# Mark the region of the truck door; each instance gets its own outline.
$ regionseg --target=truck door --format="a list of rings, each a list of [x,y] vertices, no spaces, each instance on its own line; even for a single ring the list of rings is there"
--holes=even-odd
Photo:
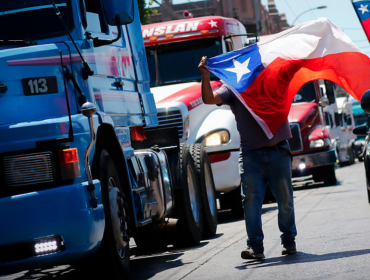
[[[102,46],[94,46],[92,38],[96,37],[101,39],[112,40],[118,36],[119,30],[114,26],[108,26],[104,19],[101,1],[95,0],[86,0],[85,3],[85,28],[90,39],[88,42],[88,47],[83,49],[84,56],[94,71],[94,76],[89,78],[91,98],[96,101],[97,109],[106,113],[111,116],[115,124],[119,126],[133,126],[142,125],[142,111],[140,103],[140,99],[136,85],[136,80],[133,61],[128,36],[125,27],[118,26],[122,32],[122,37],[117,41],[108,45]]]

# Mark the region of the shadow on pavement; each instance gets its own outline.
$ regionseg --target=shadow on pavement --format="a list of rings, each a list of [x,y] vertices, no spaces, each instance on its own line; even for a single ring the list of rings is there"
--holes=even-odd
[[[297,254],[277,257],[269,258],[259,261],[253,260],[244,262],[243,265],[241,265],[234,268],[241,270],[255,268],[265,267],[269,267],[281,265],[286,265],[300,263],[305,263],[326,261],[328,260],[345,258],[362,255],[370,254],[370,249],[361,249],[363,250],[358,250],[338,252],[319,255],[306,253],[302,252],[297,252]]]
[[[22,272],[10,275],[1,275],[0,278],[6,280],[10,279],[15,280],[31,280],[38,279],[42,280],[57,279],[67,280],[68,279],[83,279],[87,278],[92,279],[98,279],[94,277],[87,272],[80,270],[76,270],[74,267],[67,265],[45,269],[38,269],[27,271]]]
[[[323,183],[316,183],[312,180],[307,180],[305,181],[297,181],[293,182],[293,190],[296,191],[313,189],[322,188],[330,188],[335,187],[342,184],[341,183],[339,180],[336,185],[326,185]]]
[[[156,254],[152,257],[148,256],[141,258],[132,259],[130,263],[131,263],[131,273],[129,279],[148,279],[153,276],[160,272],[170,269],[183,266],[190,263],[184,263],[179,257],[183,255],[183,252],[168,252],[161,255]],[[153,257],[155,257],[155,261],[153,261]]]

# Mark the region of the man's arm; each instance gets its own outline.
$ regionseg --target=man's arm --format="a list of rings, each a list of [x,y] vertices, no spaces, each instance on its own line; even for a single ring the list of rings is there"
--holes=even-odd
[[[205,67],[207,64],[207,56],[203,57],[202,58],[198,66],[198,67],[202,74],[201,86],[202,92],[202,98],[204,103],[207,104],[221,104],[222,100],[220,96],[216,93],[212,91],[212,88],[210,84],[210,74],[209,70]]]

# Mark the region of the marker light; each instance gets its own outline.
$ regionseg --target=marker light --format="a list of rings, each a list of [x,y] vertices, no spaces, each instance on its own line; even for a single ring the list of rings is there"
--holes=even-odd
[[[33,248],[34,248],[34,254],[39,255],[48,254],[58,252],[64,250],[65,250],[64,242],[61,236],[56,236],[54,237],[50,237],[43,239],[42,239],[35,241]]]
[[[230,140],[230,136],[228,131],[226,130],[220,130],[208,136],[203,140],[202,144],[207,147],[210,146],[215,146],[228,143]]]
[[[301,170],[306,168],[306,164],[303,162],[302,161],[299,165],[299,169],[301,169]]]
[[[149,41],[156,41],[157,39],[157,37],[151,37],[150,36]]]
[[[35,251],[35,253],[45,253],[54,251],[58,251],[58,248],[57,241],[55,240],[51,241],[39,243],[37,243],[34,245]]]
[[[73,149],[69,149],[59,150],[59,158],[62,181],[63,180],[73,179],[81,176],[80,171],[79,161],[78,154],[78,150],[75,148],[71,148]]]
[[[166,34],[166,39],[174,38],[174,34],[168,34],[167,36]]]
[[[201,34],[206,34],[210,32],[207,30],[201,30],[201,32],[200,30]]]

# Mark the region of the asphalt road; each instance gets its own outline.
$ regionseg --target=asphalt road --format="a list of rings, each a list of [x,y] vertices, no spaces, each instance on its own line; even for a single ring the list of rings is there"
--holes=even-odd
[[[169,279],[173,280],[182,279],[188,280],[195,279],[275,279],[370,279],[370,206],[367,198],[365,176],[363,163],[336,169],[338,185],[329,187],[306,180],[294,183],[295,206],[298,235],[296,239],[298,254],[287,256],[281,256],[280,234],[277,225],[277,208],[275,203],[264,205],[263,224],[265,239],[264,243],[266,259],[262,261],[245,261],[240,258],[240,251],[245,248],[245,236],[244,220],[234,220],[229,211],[219,212],[220,222],[216,237],[208,240],[203,240],[199,246],[182,250],[175,250],[169,247],[167,251],[149,255],[141,254],[133,247],[131,261],[131,267],[132,271],[130,279],[141,280],[147,279],[160,280]],[[46,270],[26,271],[15,274],[0,277],[0,280],[11,279],[95,279],[84,271],[75,270],[72,266],[65,265]]]

